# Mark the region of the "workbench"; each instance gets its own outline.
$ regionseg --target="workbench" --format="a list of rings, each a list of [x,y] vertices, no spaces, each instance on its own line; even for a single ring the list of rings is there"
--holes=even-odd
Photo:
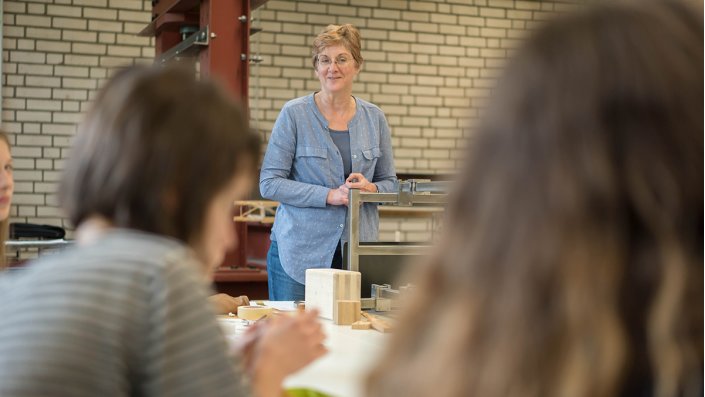
[[[385,350],[390,334],[383,334],[373,330],[353,330],[350,326],[336,325],[330,320],[320,319],[327,336],[325,343],[328,353],[297,373],[294,374],[285,380],[285,388],[298,388],[303,387],[326,393],[336,397],[363,397],[364,383],[367,375],[377,362]],[[234,341],[247,330],[244,321],[229,316],[219,316],[219,321],[229,341]],[[277,306],[290,304],[293,309],[293,302],[276,302]]]

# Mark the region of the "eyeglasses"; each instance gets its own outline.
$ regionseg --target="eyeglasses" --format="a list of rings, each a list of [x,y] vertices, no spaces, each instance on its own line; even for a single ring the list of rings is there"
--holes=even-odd
[[[326,56],[321,56],[317,58],[317,63],[321,66],[325,68],[332,66],[333,60]],[[339,55],[341,56],[336,57],[334,62],[340,67],[344,67],[348,65],[350,61],[349,57],[343,55]]]

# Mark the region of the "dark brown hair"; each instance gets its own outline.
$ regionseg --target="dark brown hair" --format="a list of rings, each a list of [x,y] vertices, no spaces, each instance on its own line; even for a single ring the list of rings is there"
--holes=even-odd
[[[78,225],[89,216],[101,215],[118,227],[131,228],[173,237],[188,242],[200,235],[205,212],[212,199],[237,172],[254,171],[258,158],[258,139],[251,132],[240,108],[213,82],[196,80],[192,72],[178,68],[132,67],[116,73],[99,93],[79,129],[60,185],[59,200],[74,224]]]
[[[328,47],[339,45],[344,46],[351,54],[356,63],[358,69],[363,63],[363,58],[361,54],[361,39],[359,31],[353,24],[344,24],[342,25],[329,25],[322,31],[318,35],[314,40],[312,52],[312,62],[315,69],[317,66],[319,54]]]
[[[702,12],[680,3],[643,1],[633,5],[603,4],[551,21],[528,38],[511,61],[489,107],[448,208],[446,235],[429,264],[418,270],[416,296],[409,303],[390,348],[369,379],[369,396],[472,396],[601,397],[625,395],[692,396],[702,392],[703,346],[703,37]]]

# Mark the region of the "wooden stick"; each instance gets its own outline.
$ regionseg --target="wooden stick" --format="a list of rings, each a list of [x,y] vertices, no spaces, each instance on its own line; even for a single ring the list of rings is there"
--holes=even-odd
[[[392,331],[392,326],[386,321],[378,317],[365,312],[361,310],[361,315],[366,318],[374,329],[382,333],[388,333]]]

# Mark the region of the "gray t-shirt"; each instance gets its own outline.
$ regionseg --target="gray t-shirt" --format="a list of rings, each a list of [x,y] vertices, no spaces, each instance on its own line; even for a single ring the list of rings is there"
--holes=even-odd
[[[176,240],[130,230],[111,230],[91,245],[72,247],[61,253],[43,258],[24,269],[0,274],[0,396],[14,397],[31,396],[249,396],[237,366],[228,355],[228,346],[207,299],[209,292],[192,251]]]
[[[330,135],[340,154],[342,158],[344,169],[344,173],[346,180],[352,171],[352,164],[350,144],[350,138],[349,131],[338,131],[329,129]]]

